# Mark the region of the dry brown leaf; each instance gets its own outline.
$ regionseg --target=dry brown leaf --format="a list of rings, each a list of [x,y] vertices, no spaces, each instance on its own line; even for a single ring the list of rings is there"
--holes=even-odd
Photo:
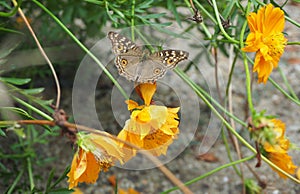
[[[196,156],[196,159],[201,160],[207,162],[212,162],[210,163],[217,162],[220,160],[212,153],[206,153],[204,154],[203,154]]]
[[[114,188],[116,185],[116,176],[114,175],[110,175],[112,176],[108,177],[108,181]]]

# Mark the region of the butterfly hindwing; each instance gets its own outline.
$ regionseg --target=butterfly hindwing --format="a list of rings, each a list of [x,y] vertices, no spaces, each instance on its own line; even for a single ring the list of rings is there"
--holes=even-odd
[[[188,58],[189,54],[188,52],[180,50],[164,50],[154,53],[151,55],[149,56],[154,60],[158,60],[162,63],[169,69],[171,69],[175,67],[179,62]]]

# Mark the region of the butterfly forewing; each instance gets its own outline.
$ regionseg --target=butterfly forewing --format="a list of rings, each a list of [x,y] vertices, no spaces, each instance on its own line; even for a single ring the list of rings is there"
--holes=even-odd
[[[126,53],[131,50],[134,50],[139,49],[136,45],[136,44],[132,42],[132,41],[125,37],[117,33],[113,32],[109,32],[108,35],[108,36],[112,43],[112,49],[115,54],[119,54]]]

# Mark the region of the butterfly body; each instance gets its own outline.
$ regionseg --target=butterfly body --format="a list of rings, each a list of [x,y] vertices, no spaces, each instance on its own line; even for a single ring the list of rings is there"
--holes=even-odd
[[[188,52],[179,50],[164,50],[157,52],[151,53],[143,47],[138,46],[130,40],[123,36],[117,33],[113,32],[109,32],[108,36],[112,43],[112,48],[113,52],[117,55],[115,62],[119,72],[119,74],[130,80],[140,83],[150,82],[150,83],[154,82],[165,75],[167,70],[173,68],[181,61],[188,58]]]

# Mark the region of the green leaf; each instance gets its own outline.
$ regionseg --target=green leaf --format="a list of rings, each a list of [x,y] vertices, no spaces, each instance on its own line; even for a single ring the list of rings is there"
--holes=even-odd
[[[167,2],[167,6],[169,10],[171,10],[174,15],[177,22],[180,27],[182,27],[180,18],[178,13],[176,9],[176,7],[174,1],[175,0],[168,0]]]
[[[9,12],[8,13],[0,11],[0,16],[3,17],[10,17],[16,14],[16,13],[18,9],[21,5],[22,4],[22,0],[17,0],[17,6],[12,7],[12,10]],[[1,2],[3,2],[2,0]]]
[[[72,6],[67,6],[64,10],[62,20],[64,23],[68,23],[67,24],[72,22],[72,17],[73,19],[72,15],[74,14],[74,7]]]
[[[0,58],[3,58],[7,56],[14,50],[18,47],[22,40],[23,36],[18,35],[14,34],[12,34],[5,36],[5,37],[2,41],[0,45]],[[2,29],[0,30],[5,30],[5,31],[13,33],[13,31],[9,29],[0,28]]]
[[[32,80],[29,78],[12,78],[4,77],[0,77],[0,81],[10,83],[16,85],[23,85],[28,83]]]
[[[83,0],[86,2],[91,3],[102,6],[104,5],[104,1],[92,0]]]
[[[136,8],[137,9],[142,9],[140,10],[144,9],[147,9],[152,7],[152,5],[151,5],[153,2],[153,0],[148,0],[150,1],[144,1],[144,2],[137,5]],[[137,11],[136,9],[135,11]]]
[[[5,137],[6,137],[6,133],[1,129],[0,130],[0,136]]]
[[[169,30],[166,28],[164,28],[165,25],[169,25],[169,24],[172,25],[169,23],[163,23],[158,25],[157,24],[153,24],[153,28],[154,27],[159,31],[169,35],[177,38],[188,39],[188,37],[186,37],[183,35],[177,33],[173,31]],[[166,24],[164,25],[162,24]]]
[[[158,18],[162,17],[166,15],[166,13],[160,13],[158,14],[150,14],[142,16],[136,15],[137,16],[145,19],[149,19]]]
[[[115,23],[117,23],[117,21],[116,17],[113,17],[115,16],[111,14],[108,6],[108,3],[105,4],[106,12],[107,16]],[[121,13],[121,14],[123,17],[125,16]]]
[[[3,111],[9,111],[17,113],[17,114],[25,116],[26,118],[33,119],[33,117],[32,117],[24,110],[20,108],[12,107],[1,107],[0,110]]]
[[[222,15],[226,20],[228,18],[232,11],[234,6],[236,3],[235,1],[230,1],[228,2],[227,0],[227,5],[223,12],[222,11]]]
[[[66,176],[70,170],[70,166],[68,166],[60,177],[55,181],[53,185],[52,184],[50,188],[53,188],[63,180],[67,177]]]
[[[36,99],[35,102],[41,105],[42,105],[46,106],[44,105],[48,106],[52,104],[53,102],[52,98],[51,100],[50,100]],[[47,110],[49,110],[48,108]]]
[[[31,95],[35,95],[40,93],[44,91],[44,88],[34,88],[32,89],[23,89],[23,92],[26,94]]]
[[[14,96],[13,95],[13,99],[24,106],[31,110],[35,112],[46,119],[51,120],[53,120],[52,117],[47,114],[43,112],[37,108],[28,103],[21,99]]]
[[[55,170],[53,169],[52,169],[48,178],[46,186],[46,190],[47,192],[50,188],[51,183],[53,179]]]
[[[26,138],[26,134],[24,132],[24,128],[23,127],[19,128],[20,127],[14,127],[13,132],[14,130],[15,134],[21,138]]]
[[[8,3],[4,1],[0,1],[0,5],[7,9],[12,9],[12,8]]]

